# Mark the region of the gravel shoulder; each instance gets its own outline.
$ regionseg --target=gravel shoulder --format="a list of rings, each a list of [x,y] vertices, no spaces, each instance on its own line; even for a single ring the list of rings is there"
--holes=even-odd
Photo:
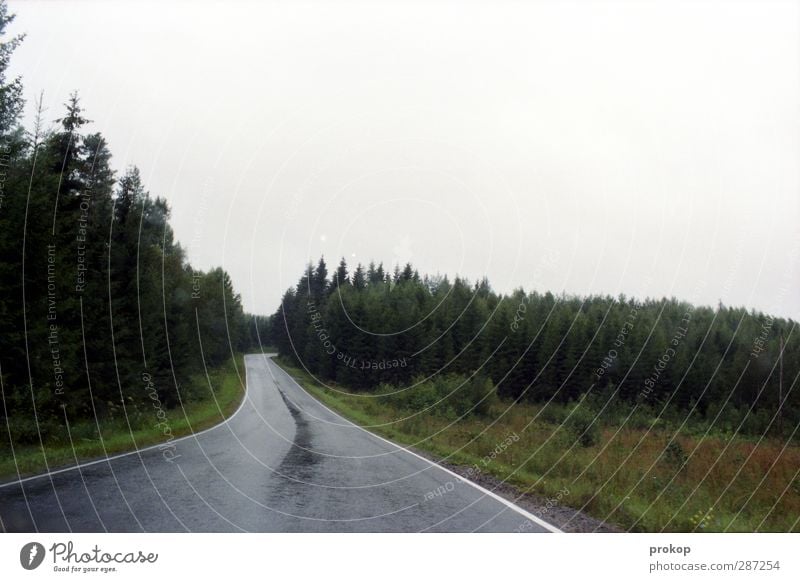
[[[533,494],[523,492],[518,488],[484,472],[479,473],[466,466],[444,462],[427,452],[416,448],[407,447],[415,453],[432,461],[514,503],[525,510],[557,527],[567,533],[622,533],[626,531],[617,526],[592,517],[581,511],[562,504],[553,498],[549,499]]]

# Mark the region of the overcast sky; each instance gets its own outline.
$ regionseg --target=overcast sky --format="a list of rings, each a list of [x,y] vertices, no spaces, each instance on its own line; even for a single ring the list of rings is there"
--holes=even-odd
[[[12,30],[28,34],[11,65],[24,79],[30,119],[34,95],[44,90],[49,119],[58,118],[70,91],[78,89],[94,129],[107,136],[118,169],[138,164],[151,192],[169,199],[174,229],[195,267],[225,266],[250,312],[273,313],[284,290],[295,283],[307,261],[324,253],[331,271],[342,255],[350,262],[414,263],[422,272],[488,276],[496,290],[526,289],[683,298],[701,304],[745,305],[800,320],[800,13],[797,1],[636,2],[299,2],[274,3],[9,2],[18,17]]]

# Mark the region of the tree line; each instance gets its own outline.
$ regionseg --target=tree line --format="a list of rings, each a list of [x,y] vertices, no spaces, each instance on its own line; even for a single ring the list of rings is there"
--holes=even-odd
[[[8,38],[7,26],[13,21],[5,2],[0,2],[0,171],[0,372],[3,387],[0,414],[16,442],[37,441],[61,430],[67,421],[125,415],[153,398],[153,388],[164,407],[177,406],[182,398],[190,398],[186,380],[208,366],[217,366],[252,343],[258,322],[247,319],[227,273],[219,268],[201,272],[191,267],[169,224],[170,210],[164,198],[149,195],[137,168],[131,167],[118,177],[112,168],[109,146],[101,133],[86,131],[90,123],[77,94],[71,94],[59,119],[48,120],[39,99],[34,127],[26,129],[19,124],[24,105],[20,78],[8,79],[9,60],[22,37]]]
[[[732,429],[759,434],[768,428],[791,434],[800,419],[800,394],[793,389],[800,365],[800,347],[795,322],[742,308],[696,306],[674,299],[644,299],[603,296],[580,297],[518,290],[507,295],[494,292],[486,279],[473,284],[462,278],[420,276],[410,263],[388,273],[381,264],[360,265],[351,273],[344,258],[331,275],[323,258],[315,265],[309,264],[295,287],[287,290],[273,319],[273,336],[280,353],[301,365],[323,382],[335,382],[358,391],[374,391],[379,385],[408,386],[436,376],[489,377],[498,397],[512,401],[571,403],[590,396],[599,408],[605,403],[622,413],[634,406],[718,422],[736,420]]]

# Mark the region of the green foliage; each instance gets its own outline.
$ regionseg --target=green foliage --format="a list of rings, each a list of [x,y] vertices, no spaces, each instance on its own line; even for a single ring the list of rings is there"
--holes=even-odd
[[[492,380],[485,376],[477,375],[472,378],[465,381],[453,394],[451,398],[455,414],[459,417],[470,414],[483,417],[487,416],[494,401],[494,388]]]
[[[494,293],[485,279],[474,285],[461,278],[419,276],[410,264],[387,271],[382,264],[357,265],[352,277],[343,258],[334,277],[329,279],[324,261],[308,267],[296,286],[288,290],[272,320],[273,337],[281,354],[311,371],[317,377],[359,391],[373,392],[379,384],[410,387],[404,408],[415,411],[435,404],[436,414],[486,414],[486,405],[477,405],[487,390],[481,380],[459,387],[453,376],[490,379],[495,398],[546,404],[543,414],[566,418],[570,404],[582,398],[582,406],[602,414],[604,425],[628,419],[628,428],[677,427],[754,435],[778,434],[778,337],[785,335],[784,378],[794,378],[800,370],[800,335],[792,332],[796,322],[725,307],[696,307],[674,299],[636,300],[603,296],[576,297],[518,290],[508,296]],[[800,419],[800,394],[784,385],[783,436],[789,437]],[[573,423],[582,443],[595,441],[597,430],[585,412],[578,412]],[[435,387],[414,385],[422,377]]]
[[[501,401],[493,406],[491,422],[471,414],[455,423],[453,414],[436,414],[433,409],[410,416],[408,408],[399,406],[390,395],[402,395],[394,385],[382,384],[372,398],[335,387],[323,387],[304,371],[279,359],[279,363],[313,395],[354,422],[397,442],[408,444],[455,463],[490,474],[516,487],[586,512],[609,524],[616,524],[629,531],[686,531],[783,532],[798,530],[796,518],[800,504],[800,478],[796,475],[800,460],[800,451],[781,438],[723,437],[700,430],[696,435],[676,434],[675,419],[651,426],[659,412],[651,408],[638,407],[644,427],[615,430],[613,423],[620,424],[626,403],[604,400],[607,394],[591,392],[577,403],[543,405],[534,403]],[[605,428],[595,446],[581,446],[577,439],[594,416]],[[567,414],[583,412],[583,428],[568,428]],[[675,461],[665,461],[665,450],[671,439],[681,444],[668,453]],[[465,378],[453,377],[454,386],[463,383]],[[682,464],[690,451],[690,463]]]
[[[599,419],[591,410],[579,405],[572,407],[571,413],[564,419],[564,426],[571,438],[582,447],[591,447],[597,444],[600,439],[600,434]]]
[[[54,129],[44,130],[40,105],[33,131],[27,134],[17,125],[22,105],[20,80],[6,80],[7,63],[20,38],[3,38],[0,47],[0,161],[3,178],[0,207],[0,359],[5,406],[0,412],[18,443],[34,443],[84,419],[136,419],[139,410],[149,408],[154,398],[166,409],[196,398],[186,378],[208,366],[218,366],[253,343],[241,305],[228,274],[219,268],[204,272],[191,267],[169,224],[170,209],[165,199],[148,194],[138,169],[132,166],[117,179],[111,165],[112,156],[102,135],[85,131],[89,123],[77,93],[71,94]],[[4,37],[10,18],[5,2],[0,1],[0,37]],[[260,322],[259,331],[269,338],[269,320]]]
[[[495,400],[494,389],[491,380],[484,376],[469,378],[456,375],[440,375],[427,380],[417,377],[410,386],[398,390],[390,385],[384,383],[379,386],[377,394],[385,394],[390,404],[405,411],[409,414],[425,412],[444,418],[455,419],[469,415],[486,416]]]
[[[112,417],[76,419],[67,426],[53,418],[45,418],[40,426],[45,449],[39,443],[35,423],[23,418],[9,418],[9,428],[14,438],[14,455],[0,456],[0,477],[17,477],[18,473],[38,473],[54,466],[74,463],[76,457],[80,459],[91,458],[126,451],[164,441],[163,427],[156,424],[153,407],[149,404],[143,408],[129,408],[127,417]],[[240,375],[244,359],[240,356],[207,373],[201,372],[191,375],[182,385],[182,391],[196,395],[193,401],[184,400],[184,407],[165,410],[164,420],[170,428],[172,436],[177,437],[202,430],[230,416],[239,405],[244,393]],[[0,451],[9,446],[7,431],[0,433]]]
[[[5,134],[13,128],[22,110],[24,103],[22,96],[22,86],[21,79],[17,78],[9,81],[6,76],[11,56],[22,40],[22,36],[7,38],[7,27],[14,19],[14,15],[9,14],[6,1],[1,1],[0,6],[0,48],[0,134]]]

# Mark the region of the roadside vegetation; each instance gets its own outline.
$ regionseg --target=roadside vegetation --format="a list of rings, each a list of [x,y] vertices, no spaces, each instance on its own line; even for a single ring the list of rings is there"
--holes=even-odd
[[[331,381],[358,392],[373,393],[383,384],[406,387],[420,377],[477,375],[491,380],[500,398],[519,403],[568,405],[585,396],[611,404],[617,421],[640,410],[659,411],[658,418],[685,418],[718,431],[758,437],[765,435],[799,442],[800,390],[795,388],[800,370],[800,336],[796,322],[741,308],[696,306],[676,299],[596,296],[582,297],[518,290],[508,295],[494,292],[486,279],[473,284],[461,278],[420,276],[410,264],[387,273],[381,265],[357,266],[352,274],[343,259],[330,277],[324,258],[315,267],[309,265],[296,285],[287,291],[274,317],[274,341],[280,352],[325,382]]]
[[[64,424],[57,429],[42,433],[43,443],[12,446],[5,431],[0,438],[3,450],[10,451],[0,459],[0,480],[8,480],[83,461],[100,458],[157,444],[170,445],[175,438],[198,432],[222,422],[237,410],[245,393],[245,372],[243,357],[239,355],[225,364],[210,371],[207,375],[200,373],[193,375],[177,390],[184,405],[165,409],[156,398],[119,408],[112,414],[96,419],[83,419],[68,427]],[[32,427],[35,431],[35,422],[31,421]]]
[[[520,289],[509,295],[495,293],[486,279],[474,284],[460,278],[422,276],[410,265],[387,272],[381,264],[359,265],[351,273],[344,258],[330,276],[324,258],[314,266],[309,264],[295,287],[288,289],[274,317],[272,334],[285,366],[302,371],[301,381],[317,396],[361,425],[454,462],[472,466],[489,455],[489,462],[477,467],[517,486],[633,531],[798,531],[800,516],[800,391],[796,387],[800,366],[800,341],[796,322],[741,308],[696,306],[674,299],[557,296]],[[511,446],[496,448],[511,437]]]
[[[119,173],[113,168],[111,151],[103,135],[95,131],[77,93],[70,95],[61,111],[47,111],[40,98],[33,106],[34,122],[27,128],[21,122],[24,107],[22,79],[8,77],[9,62],[23,37],[8,34],[13,19],[4,0],[0,0],[0,383],[0,475],[15,474],[14,456],[24,473],[44,468],[43,446],[50,466],[74,461],[70,435],[79,458],[116,452],[161,439],[153,425],[154,402],[176,435],[221,419],[201,374],[207,369],[218,388],[222,411],[234,405],[240,386],[232,381],[230,360],[237,354],[262,345],[269,318],[246,315],[228,274],[221,268],[198,270],[189,263],[170,226],[170,209],[164,197],[149,194],[139,171],[134,165]]]
[[[495,293],[488,281],[420,275],[411,264],[387,270],[381,263],[349,267],[343,258],[330,274],[324,259],[308,266],[271,317],[246,315],[229,275],[221,268],[195,269],[172,231],[167,199],[149,193],[137,167],[115,171],[109,144],[93,127],[77,93],[68,96],[61,112],[48,112],[39,98],[29,128],[21,124],[24,107],[22,79],[8,77],[8,65],[22,38],[8,34],[13,17],[0,0],[0,445],[0,476],[11,477],[61,465],[164,441],[215,424],[234,410],[242,394],[243,366],[233,367],[235,355],[275,345],[283,361],[315,395],[362,425],[456,463],[464,464],[628,529],[639,531],[798,531],[800,472],[800,335],[795,321],[735,306],[694,306],[676,298],[578,297],[519,289],[509,294]],[[548,259],[531,251],[531,271],[547,267]]]
[[[334,383],[323,386],[284,358],[277,361],[307,390],[330,407],[369,430],[403,444],[430,453],[448,463],[466,466],[469,475],[487,474],[515,486],[519,491],[543,497],[630,531],[715,532],[798,532],[800,511],[800,449],[780,439],[735,436],[729,431],[714,429],[701,420],[669,416],[659,418],[654,410],[641,408],[625,423],[628,410],[604,409],[601,399],[586,397],[569,404],[515,403],[498,399],[488,380],[455,376],[441,377],[403,389],[383,384],[373,394],[353,393]]]

